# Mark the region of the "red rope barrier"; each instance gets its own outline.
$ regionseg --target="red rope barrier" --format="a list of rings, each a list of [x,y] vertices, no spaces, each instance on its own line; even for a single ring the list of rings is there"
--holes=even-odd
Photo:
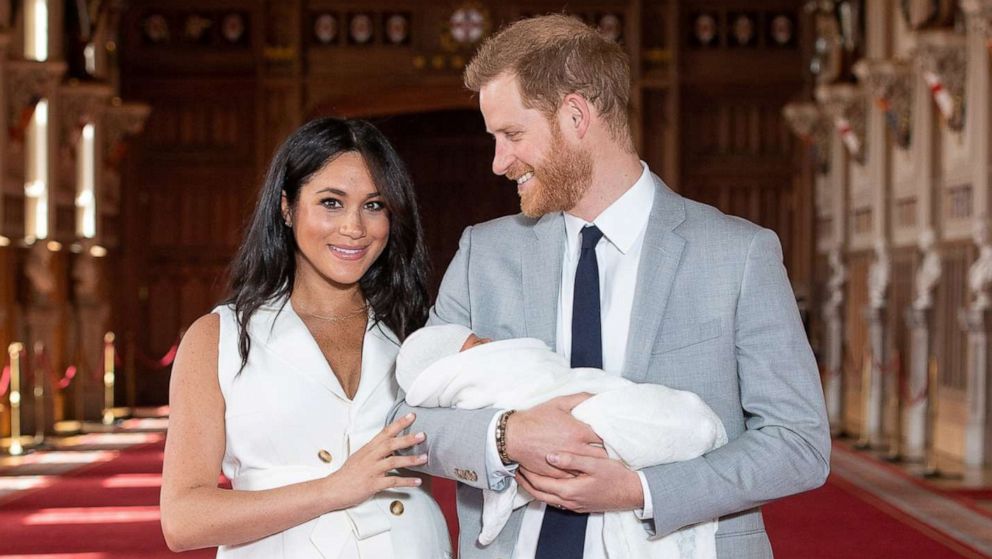
[[[3,367],[2,373],[0,373],[0,397],[4,396],[9,388],[11,371],[11,367],[9,364]]]
[[[46,371],[50,378],[52,385],[61,391],[69,387],[78,372],[78,366],[69,365],[60,379],[55,369],[52,365],[46,351],[45,346],[35,346],[35,361],[34,366],[39,368],[39,370],[43,375]]]
[[[63,390],[67,388],[75,377],[78,370],[75,365],[70,365],[66,370],[63,378],[58,381],[56,385],[59,390]]]
[[[178,350],[178,346],[180,341],[180,336],[176,340],[173,344],[162,357],[155,359],[149,357],[139,350],[136,350],[136,356],[143,366],[151,369],[160,370],[169,367],[174,361]],[[115,351],[116,361],[118,366],[124,366],[120,361],[120,353]]]

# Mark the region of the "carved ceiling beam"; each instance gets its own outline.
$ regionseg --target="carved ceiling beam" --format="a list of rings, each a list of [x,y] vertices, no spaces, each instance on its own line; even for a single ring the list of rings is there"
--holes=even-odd
[[[963,127],[966,107],[965,92],[967,69],[967,39],[965,35],[949,31],[930,31],[919,33],[919,44],[915,53],[917,67],[928,86],[935,101],[949,128],[959,132]]]
[[[816,103],[810,102],[790,103],[783,108],[782,113],[793,133],[797,136],[812,149],[817,171],[821,173],[828,173],[830,164],[831,128],[830,123]]]
[[[19,138],[28,125],[35,106],[41,99],[52,97],[66,70],[65,62],[43,61],[14,60],[6,62],[8,86],[8,122],[15,139]]]
[[[886,123],[898,146],[904,149],[908,148],[910,143],[914,76],[911,65],[903,61],[862,59],[855,64],[853,70],[859,81],[865,87],[867,94],[872,97],[886,116]]]
[[[834,126],[849,154],[861,164],[865,161],[865,147],[864,142],[866,131],[867,115],[865,97],[863,89],[851,84],[842,83],[817,86],[815,94],[817,101]]]

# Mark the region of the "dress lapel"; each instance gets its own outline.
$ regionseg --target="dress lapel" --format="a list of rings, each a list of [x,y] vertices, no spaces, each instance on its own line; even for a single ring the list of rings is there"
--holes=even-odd
[[[536,239],[533,248],[527,247],[521,252],[523,283],[523,297],[525,320],[525,335],[542,340],[553,348],[556,342],[556,324],[557,306],[560,287],[564,250],[565,232],[564,221],[560,212],[543,216],[531,229]]]
[[[655,197],[644,238],[638,272],[625,357],[624,377],[639,383],[646,379],[651,349],[658,334],[686,241],[672,230],[685,220],[685,203],[683,198],[669,189],[659,178],[655,176],[656,189]]]
[[[258,312],[258,320],[253,320],[253,339],[260,340],[269,352],[287,364],[287,372],[299,374],[311,380],[342,400],[349,401],[345,393],[313,337],[288,300],[284,306],[281,302],[261,307]]]
[[[369,321],[370,327],[365,336],[363,344],[361,380],[354,399],[354,404],[359,407],[369,398],[384,381],[393,376],[396,356],[399,350],[400,344],[394,333],[383,323],[373,324],[373,319],[370,315]]]

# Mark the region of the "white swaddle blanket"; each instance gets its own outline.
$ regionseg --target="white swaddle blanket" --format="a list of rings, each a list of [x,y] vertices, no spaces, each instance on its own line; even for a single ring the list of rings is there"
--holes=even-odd
[[[452,349],[451,340],[464,340],[469,332],[443,326],[423,329],[408,337],[397,359],[397,380],[406,393],[406,402],[412,406],[478,409],[487,407],[526,409],[558,396],[587,392],[596,394],[572,410],[572,415],[590,426],[602,440],[610,457],[620,459],[634,471],[649,466],[693,459],[728,442],[721,419],[695,394],[655,384],[639,384],[589,368],[571,369],[565,359],[551,350],[540,340],[527,338],[497,341],[457,354],[460,343]],[[649,540],[640,520],[630,511],[604,513],[604,546],[609,557],[704,559],[715,558],[716,520],[687,527],[658,539]],[[508,489],[500,492],[484,490],[483,528],[478,541],[484,546],[494,541],[514,510],[533,499],[513,481]]]

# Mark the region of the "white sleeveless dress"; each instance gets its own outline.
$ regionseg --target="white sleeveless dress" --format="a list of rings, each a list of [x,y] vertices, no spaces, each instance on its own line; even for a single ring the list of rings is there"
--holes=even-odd
[[[352,451],[356,451],[380,431],[399,391],[394,375],[394,365],[399,346],[394,334],[384,325],[371,326],[364,336],[360,385],[354,399],[349,401],[308,329],[285,299],[260,307],[249,323],[251,346],[248,363],[239,375],[238,329],[233,309],[224,305],[212,311],[220,316],[218,374],[225,405],[226,449],[221,468],[236,490],[263,490],[321,478],[339,469]],[[443,516],[435,500],[425,491],[418,488],[386,491],[351,509],[327,513],[309,522],[247,544],[219,547],[217,558],[300,559],[387,559],[394,558],[431,559],[451,557],[450,542]]]

